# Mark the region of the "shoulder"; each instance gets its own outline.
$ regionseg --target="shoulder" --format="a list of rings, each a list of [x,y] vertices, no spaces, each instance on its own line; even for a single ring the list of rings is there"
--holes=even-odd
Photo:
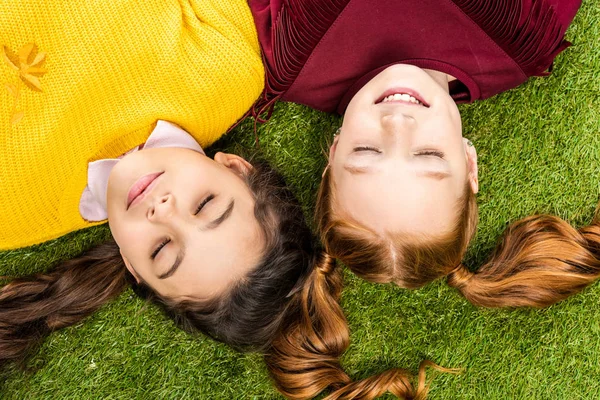
[[[266,110],[289,89],[310,57],[315,48],[351,0],[250,0],[249,4],[255,21],[266,71],[266,79],[267,83],[262,98],[256,103],[253,111],[255,115],[259,115]]]
[[[452,0],[456,5],[470,18],[516,62],[527,76],[533,76],[546,75],[555,57],[563,50],[571,44],[564,40],[565,33],[581,4],[581,0],[491,0],[487,1],[473,0]]]

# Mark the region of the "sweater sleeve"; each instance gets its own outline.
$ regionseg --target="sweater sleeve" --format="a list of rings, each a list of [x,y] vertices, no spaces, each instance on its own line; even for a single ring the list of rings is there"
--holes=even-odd
[[[250,0],[249,4],[253,15],[260,43],[265,71],[265,88],[260,98],[253,106],[252,115],[260,121],[265,121],[261,116],[265,114],[267,119],[270,117],[274,104],[294,82],[314,49],[351,0]]]

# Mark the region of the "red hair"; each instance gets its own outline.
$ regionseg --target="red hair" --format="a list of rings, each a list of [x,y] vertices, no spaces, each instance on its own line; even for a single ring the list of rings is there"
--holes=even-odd
[[[408,240],[405,236],[382,237],[361,224],[340,216],[334,208],[335,199],[331,175],[328,169],[324,174],[318,194],[316,209],[316,218],[322,241],[328,253],[339,259],[355,273],[362,278],[375,283],[393,282],[404,288],[418,288],[438,278],[447,276],[448,284],[456,288],[473,304],[488,307],[505,307],[522,306],[545,307],[576,293],[600,277],[600,223],[596,218],[591,225],[577,230],[562,219],[547,215],[536,215],[519,220],[508,227],[488,261],[474,273],[462,265],[462,260],[476,228],[477,220],[477,207],[475,197],[468,185],[458,205],[456,222],[450,234],[427,240]]]

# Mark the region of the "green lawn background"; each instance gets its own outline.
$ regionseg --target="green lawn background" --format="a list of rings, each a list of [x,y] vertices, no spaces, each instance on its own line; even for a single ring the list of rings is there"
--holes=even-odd
[[[365,283],[347,273],[342,303],[350,324],[352,344],[343,358],[343,366],[357,380],[393,367],[405,367],[414,372],[424,357],[444,366],[466,368],[464,375],[438,374],[431,386],[430,399],[600,399],[600,285],[595,284],[582,294],[544,310],[477,310],[441,280],[415,292]],[[480,175],[480,221],[478,233],[467,256],[467,264],[474,269],[484,261],[508,222],[538,212],[554,213],[579,226],[590,222],[598,201],[600,172],[600,6],[595,1],[586,1],[566,36],[575,44],[558,57],[550,78],[534,78],[526,85],[483,102],[460,107],[463,117],[464,135],[474,141],[479,153]],[[193,337],[180,331],[154,307],[138,299],[129,291],[82,323],[51,335],[30,363],[37,370],[30,374],[11,368],[0,373],[0,398],[11,399],[107,399],[200,398],[221,399],[242,398],[279,399],[268,378],[260,355],[242,355],[201,336]],[[310,220],[316,191],[324,162],[323,152],[340,119],[293,104],[279,104],[269,124],[259,126],[260,143],[266,157],[282,170],[300,198]],[[76,254],[109,236],[106,227],[95,227],[40,246],[0,253],[0,275],[19,275],[45,270],[53,263]],[[212,149],[253,149],[253,123],[246,122]]]

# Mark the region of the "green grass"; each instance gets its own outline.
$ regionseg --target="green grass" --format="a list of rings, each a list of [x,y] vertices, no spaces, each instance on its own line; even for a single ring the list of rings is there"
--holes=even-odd
[[[477,310],[443,282],[437,282],[415,292],[365,283],[347,273],[342,303],[350,324],[352,343],[342,362],[352,378],[360,379],[392,367],[405,367],[414,372],[424,357],[444,366],[466,368],[463,375],[438,374],[432,383],[430,399],[600,399],[600,284],[596,284],[578,295],[545,310]],[[483,262],[508,222],[536,212],[553,212],[579,226],[590,222],[598,201],[600,174],[600,9],[594,1],[586,1],[567,36],[576,44],[558,57],[552,77],[533,79],[524,86],[484,102],[461,107],[466,134],[478,148],[480,164],[480,229],[467,256],[467,264],[474,269]],[[258,355],[241,355],[208,339],[187,335],[175,328],[153,305],[146,305],[129,291],[81,324],[50,335],[32,361],[36,373],[24,373],[11,368],[0,375],[0,397],[8,399],[101,398],[111,399],[150,398],[278,398]],[[291,104],[279,104],[271,121],[259,128],[260,144],[268,159],[278,166],[296,189],[308,215],[312,212],[312,204],[324,163],[323,148],[339,124],[338,118]],[[16,275],[45,270],[52,263],[69,257],[108,237],[107,227],[97,227],[33,248],[0,253],[0,275]],[[230,149],[253,147],[253,123],[245,123],[216,147]]]

